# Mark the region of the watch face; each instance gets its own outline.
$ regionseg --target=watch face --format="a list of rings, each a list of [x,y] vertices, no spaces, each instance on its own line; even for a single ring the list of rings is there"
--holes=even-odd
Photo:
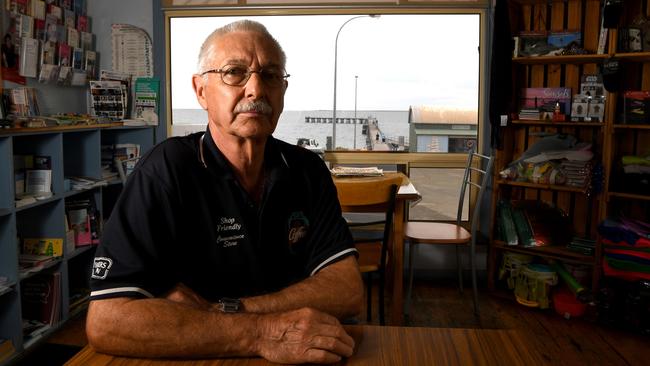
[[[222,299],[218,301],[221,306],[221,311],[227,313],[235,313],[240,311],[241,306],[241,302],[239,299],[227,298],[222,298]]]

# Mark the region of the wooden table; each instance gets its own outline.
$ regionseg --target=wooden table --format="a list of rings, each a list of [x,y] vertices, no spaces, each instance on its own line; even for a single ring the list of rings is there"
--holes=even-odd
[[[529,344],[525,343],[521,334],[516,330],[492,329],[423,328],[364,326],[346,326],[346,330],[356,341],[355,354],[338,365],[374,366],[391,365],[427,365],[542,365],[544,361],[537,350],[531,349]],[[160,366],[164,365],[187,366],[209,365],[252,366],[275,365],[261,358],[238,358],[195,360],[167,360],[118,357],[97,353],[89,346],[87,346],[66,363],[67,366],[86,365],[117,366]]]
[[[385,176],[402,176],[402,184],[397,194],[397,202],[395,206],[392,247],[391,261],[388,267],[388,274],[393,278],[389,283],[391,303],[389,323],[392,325],[402,325],[403,315],[403,280],[404,258],[404,237],[405,207],[408,202],[420,199],[420,195],[407,176],[400,172],[384,172]],[[335,177],[334,180],[366,181],[376,179],[375,177]]]

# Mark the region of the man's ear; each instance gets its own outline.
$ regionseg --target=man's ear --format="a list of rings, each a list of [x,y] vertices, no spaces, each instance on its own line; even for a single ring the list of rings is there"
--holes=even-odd
[[[197,74],[194,74],[192,78],[192,85],[198,102],[204,110],[207,110],[207,102],[205,92],[204,77]]]

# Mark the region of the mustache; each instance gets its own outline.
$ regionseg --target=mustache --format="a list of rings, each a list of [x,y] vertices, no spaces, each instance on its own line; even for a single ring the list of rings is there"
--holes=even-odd
[[[246,102],[238,103],[233,111],[237,114],[240,113],[251,112],[255,112],[263,114],[268,115],[272,113],[272,107],[266,101],[262,100],[259,100],[251,102]]]

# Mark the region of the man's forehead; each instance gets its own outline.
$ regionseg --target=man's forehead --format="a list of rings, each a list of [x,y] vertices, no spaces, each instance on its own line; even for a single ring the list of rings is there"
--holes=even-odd
[[[263,62],[265,66],[279,66],[281,57],[279,51],[271,41],[264,35],[257,32],[243,31],[241,32],[235,32],[226,34],[216,39],[214,58],[217,62],[223,65],[228,63],[237,64],[248,64],[254,59]]]

